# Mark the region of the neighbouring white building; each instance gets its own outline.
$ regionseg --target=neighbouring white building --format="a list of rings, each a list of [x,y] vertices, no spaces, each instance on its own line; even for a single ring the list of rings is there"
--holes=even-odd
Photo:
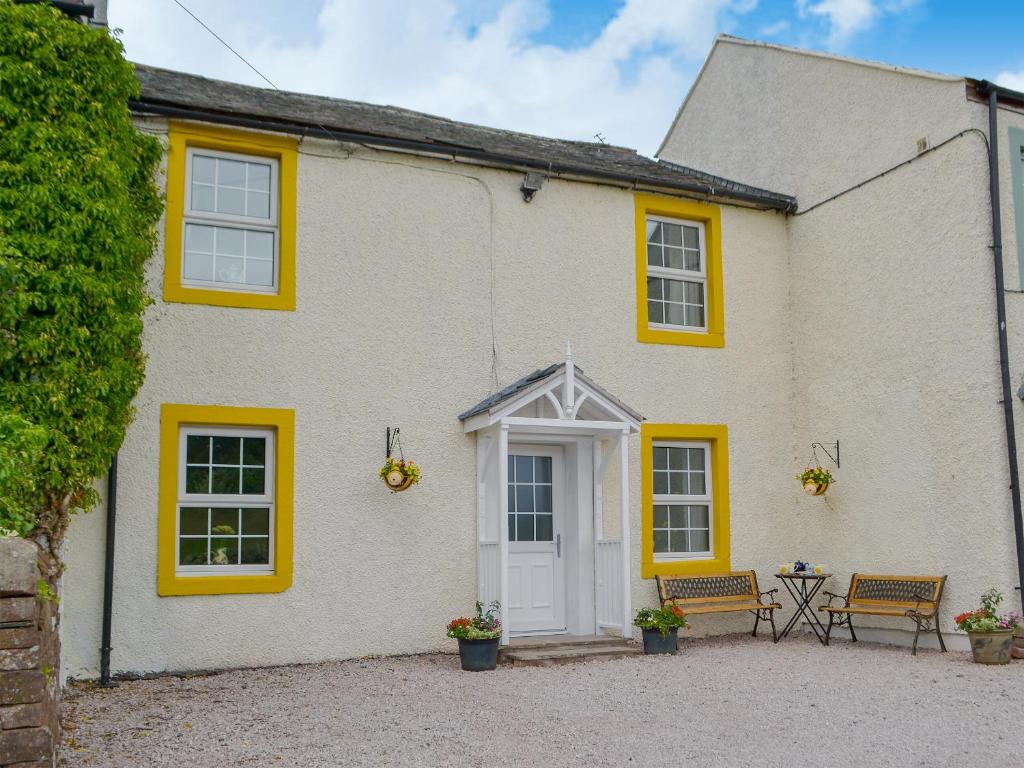
[[[1013,390],[1021,384],[1024,335],[1024,95],[974,81],[720,37],[654,161],[620,147],[527,136],[382,106],[252,88],[141,66],[137,123],[165,143],[166,215],[149,276],[155,301],[146,320],[147,379],[118,462],[111,643],[114,674],[267,665],[452,648],[443,626],[478,600],[502,602],[507,635],[628,633],[633,610],[656,602],[653,575],[755,568],[766,590],[779,563],[799,558],[826,564],[836,575],[826,588],[842,593],[852,572],[948,575],[941,627],[991,585],[1012,596],[1019,578],[1000,363],[1006,360]],[[106,517],[98,510],[76,518],[69,535],[63,612],[65,675],[88,678],[99,673]],[[997,145],[1009,350],[1000,356],[987,145]],[[843,449],[836,483],[823,498],[806,497],[795,479],[816,441]],[[422,465],[422,483],[392,495],[378,478],[388,429],[398,427],[405,456]],[[906,622],[865,620],[862,638],[904,640]],[[749,629],[746,621],[710,615],[694,623],[701,634]],[[997,114],[997,134],[989,135],[990,98]]]

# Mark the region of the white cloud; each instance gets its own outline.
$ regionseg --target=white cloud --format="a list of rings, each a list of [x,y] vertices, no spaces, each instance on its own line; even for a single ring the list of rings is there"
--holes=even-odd
[[[716,32],[731,17],[751,9],[751,0],[629,0],[589,45],[572,49],[540,44],[531,38],[551,21],[546,0],[503,0],[484,17],[469,19],[455,0],[373,0],[326,0],[304,14],[301,4],[266,3],[266,12],[238,0],[210,0],[185,3],[280,88],[401,106],[463,120],[547,135],[591,140],[598,131],[609,141],[653,153],[668,126]],[[263,85],[258,77],[169,0],[113,0],[110,7],[111,25],[122,28],[127,53],[133,60],[213,77]]]
[[[923,0],[819,0],[813,3],[808,0],[796,0],[797,12],[799,17],[815,16],[825,20],[829,27],[827,43],[831,49],[839,49],[845,47],[855,35],[870,28],[883,16],[901,14],[920,4]]]
[[[1005,71],[1001,72],[994,78],[994,82],[1004,87],[1019,91],[1024,92],[1024,70],[1018,71]]]

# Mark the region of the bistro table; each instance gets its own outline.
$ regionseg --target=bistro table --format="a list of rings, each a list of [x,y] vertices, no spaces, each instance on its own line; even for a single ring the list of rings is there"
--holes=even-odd
[[[776,642],[786,637],[800,619],[801,615],[805,617],[820,642],[825,645],[825,628],[814,611],[811,602],[825,582],[833,574],[827,573],[793,572],[775,574],[776,578],[780,579],[797,605],[797,610],[783,629],[779,634]]]

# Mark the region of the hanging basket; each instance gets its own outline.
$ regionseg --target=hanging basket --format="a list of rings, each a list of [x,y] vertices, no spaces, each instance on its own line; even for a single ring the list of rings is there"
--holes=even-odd
[[[395,468],[385,474],[383,478],[385,485],[393,492],[400,492],[406,490],[414,484],[418,480],[412,476],[404,474],[401,470]]]
[[[830,484],[829,482],[821,483],[817,483],[812,480],[804,481],[803,488],[806,495],[813,496],[820,496],[825,494]]]
[[[795,477],[801,482],[804,492],[809,496],[820,496],[824,495],[832,482],[834,482],[834,478],[829,470],[823,468],[821,465],[815,462],[808,464],[804,471]]]
[[[411,460],[406,460],[402,451],[398,427],[393,430],[389,427],[386,431],[386,461],[379,471],[378,475],[384,482],[388,489],[395,493],[406,490],[421,480],[421,471],[418,465]],[[397,444],[399,456],[395,457],[392,453]]]

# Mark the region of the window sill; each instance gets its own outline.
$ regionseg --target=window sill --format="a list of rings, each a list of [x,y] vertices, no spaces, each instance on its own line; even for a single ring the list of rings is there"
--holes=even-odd
[[[656,576],[691,575],[699,575],[726,572],[730,570],[730,561],[728,557],[721,556],[711,558],[672,560],[655,560],[651,562],[643,562],[641,570],[642,578],[650,579]]]
[[[161,596],[203,595],[269,593],[283,592],[291,586],[292,579],[291,574],[246,574],[203,576],[174,575],[158,578],[157,593]]]
[[[285,293],[276,294],[199,288],[182,285],[164,284],[163,301],[174,303],[188,303],[241,308],[295,311],[295,297],[293,292],[289,295]]]
[[[646,327],[648,328],[638,328],[637,340],[642,343],[676,345],[715,348],[723,348],[725,344],[725,334],[721,332],[700,332],[668,330]]]

